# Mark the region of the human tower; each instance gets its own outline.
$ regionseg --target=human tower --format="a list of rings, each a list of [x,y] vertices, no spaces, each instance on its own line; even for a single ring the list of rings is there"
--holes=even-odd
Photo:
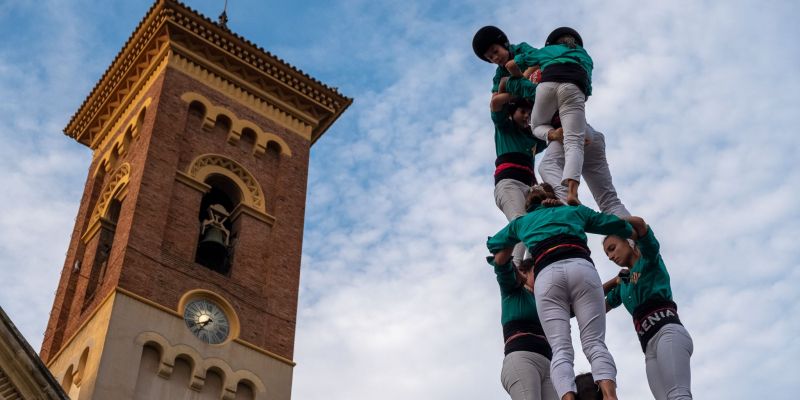
[[[655,399],[691,399],[690,360],[694,343],[680,320],[671,291],[669,275],[660,254],[660,248],[651,228],[641,217],[632,216],[616,194],[605,154],[605,136],[585,122],[585,104],[592,91],[592,61],[578,32],[566,26],[553,30],[538,50],[525,42],[511,44],[506,34],[495,26],[484,26],[473,37],[473,48],[478,58],[496,65],[490,107],[495,130],[496,166],[494,174],[496,203],[510,223],[486,241],[492,256],[486,258],[493,267],[500,287],[505,356],[501,376],[502,384],[513,400],[538,400],[592,398],[617,399],[616,364],[605,343],[605,312],[622,305],[630,312],[645,360],[648,383]],[[570,333],[570,318],[577,319],[582,349],[590,364],[595,388],[586,393],[576,387],[573,365],[574,353]],[[586,233],[604,234],[603,249],[610,260],[622,267],[618,276],[603,284],[590,257]],[[577,193],[582,177],[587,184],[601,212],[582,206]],[[534,170],[534,156],[544,150],[538,169],[542,183],[538,183]]]

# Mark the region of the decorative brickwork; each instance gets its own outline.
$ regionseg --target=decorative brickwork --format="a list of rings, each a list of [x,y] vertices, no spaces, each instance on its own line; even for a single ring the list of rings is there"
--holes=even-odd
[[[254,392],[255,398],[288,399],[290,395],[309,153],[312,145],[353,101],[174,0],[157,0],[65,129],[66,134],[93,149],[94,155],[40,355],[58,376],[72,376],[79,367],[80,398],[110,396],[114,385],[142,394],[161,381],[136,381],[139,359],[154,363],[159,378],[169,378],[171,366],[187,356],[191,361],[191,390],[202,390],[205,371],[223,372],[223,398],[234,398],[240,390]],[[228,191],[237,193],[229,199],[230,248],[229,269],[216,272],[195,262],[203,215],[210,202]],[[188,295],[211,292],[235,323],[227,340],[209,344],[200,342],[183,323],[181,310]],[[72,361],[88,343],[104,344],[93,349],[85,369]],[[144,320],[134,324],[128,314],[114,317],[116,310],[136,310]],[[101,359],[113,363],[131,363],[108,373],[99,367]],[[131,341],[105,339],[137,337],[137,348],[130,349]],[[102,217],[113,213],[113,221]]]

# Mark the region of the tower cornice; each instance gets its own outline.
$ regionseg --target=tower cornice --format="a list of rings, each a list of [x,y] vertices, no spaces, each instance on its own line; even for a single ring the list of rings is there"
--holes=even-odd
[[[239,92],[237,97],[245,97],[276,109],[290,121],[307,126],[312,144],[321,136],[353,101],[349,98],[240,36],[219,25],[176,0],[158,0],[150,9],[65,128],[64,133],[92,149],[97,149],[136,96],[166,59],[168,68],[178,60],[187,61],[214,78],[225,82]]]

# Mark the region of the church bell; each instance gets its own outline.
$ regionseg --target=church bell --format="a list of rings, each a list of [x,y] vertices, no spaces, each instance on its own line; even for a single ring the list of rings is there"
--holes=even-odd
[[[229,268],[229,240],[230,232],[223,224],[229,214],[222,205],[215,204],[210,206],[207,210],[209,217],[202,222],[201,233],[201,238],[197,250],[196,261],[202,265],[217,272],[225,274]]]

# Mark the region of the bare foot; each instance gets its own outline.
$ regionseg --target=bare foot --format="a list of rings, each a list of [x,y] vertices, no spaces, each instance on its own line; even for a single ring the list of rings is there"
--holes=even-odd
[[[578,198],[578,192],[579,182],[575,180],[571,179],[567,179],[568,189],[566,200],[567,204],[575,206],[581,204]]]
[[[574,206],[581,205],[581,203],[578,198],[577,194],[568,194],[568,195],[566,199],[567,204]]]

